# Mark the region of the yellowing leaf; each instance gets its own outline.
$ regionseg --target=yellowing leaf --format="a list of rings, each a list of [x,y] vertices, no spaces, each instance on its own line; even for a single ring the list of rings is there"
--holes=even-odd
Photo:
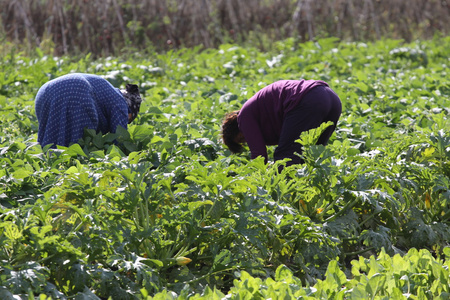
[[[428,191],[425,195],[425,207],[428,209],[432,208],[431,207],[431,198],[429,193]]]
[[[422,154],[423,157],[431,157],[435,151],[435,149],[436,148],[433,147],[425,149],[423,153]]]
[[[177,264],[181,266],[185,266],[186,265],[192,261],[190,258],[184,257],[180,256],[182,257],[177,257],[176,260]]]
[[[300,208],[301,210],[305,211],[307,208],[306,204],[304,200],[299,200]]]

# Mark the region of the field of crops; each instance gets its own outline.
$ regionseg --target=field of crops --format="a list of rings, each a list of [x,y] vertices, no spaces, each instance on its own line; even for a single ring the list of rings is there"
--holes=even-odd
[[[186,49],[145,57],[137,54],[124,58],[112,57],[95,60],[89,58],[47,57],[37,50],[36,57],[26,57],[14,52],[1,57],[0,65],[0,299],[262,299],[286,297],[310,299],[447,299],[450,295],[450,98],[450,37],[407,44],[392,39],[368,44],[340,42],[332,38],[301,44],[288,40],[276,43],[270,52],[224,44],[218,49]],[[234,156],[221,144],[220,125],[225,113],[238,108],[260,88],[279,79],[323,79],[337,92],[343,103],[343,113],[335,133],[326,147],[313,145],[317,132],[312,131],[302,136],[305,164],[285,168],[280,175],[274,162],[265,165],[263,159],[249,160],[249,152]],[[78,144],[52,151],[43,151],[37,143],[37,120],[34,113],[34,96],[41,85],[50,79],[74,71],[104,75],[113,85],[122,86],[128,81],[138,83],[145,97],[140,115],[127,130],[103,136],[88,130]]]

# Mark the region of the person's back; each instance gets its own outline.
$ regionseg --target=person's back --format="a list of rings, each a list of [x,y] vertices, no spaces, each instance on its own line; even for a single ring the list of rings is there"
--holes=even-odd
[[[48,82],[41,87],[36,96],[35,103],[35,109],[39,124],[38,138],[38,142],[43,146],[50,144],[56,145],[67,146],[78,141],[83,135],[85,128],[93,129],[104,134],[111,132],[115,132],[118,126],[122,126],[126,129],[129,122],[130,108],[127,102],[129,102],[126,98],[127,94],[114,87],[106,80],[100,76],[89,74],[74,73],[59,77]],[[138,89],[136,88],[138,95],[138,110],[141,101]]]
[[[339,98],[326,82],[319,80],[300,80],[281,80],[264,87],[244,103],[241,109],[227,114],[222,122],[222,140],[234,154],[242,151],[242,144],[247,144],[250,150],[252,159],[261,156],[268,162],[267,145],[277,145],[274,154],[274,160],[290,159],[286,165],[302,163],[302,159],[298,154],[302,154],[302,146],[295,141],[300,137],[301,133],[320,126],[320,124],[330,121],[335,125],[330,126],[322,133],[317,142],[319,144],[325,145],[336,127],[341,113],[341,102]]]
[[[278,145],[286,115],[292,110],[296,108],[305,96],[314,88],[318,86],[324,86],[328,87],[328,83],[318,80],[280,80],[269,85],[261,89],[244,104],[239,113],[238,120],[239,127],[245,137],[246,142],[251,150],[251,157],[255,158],[259,156],[263,156],[268,159],[267,154],[266,145]]]

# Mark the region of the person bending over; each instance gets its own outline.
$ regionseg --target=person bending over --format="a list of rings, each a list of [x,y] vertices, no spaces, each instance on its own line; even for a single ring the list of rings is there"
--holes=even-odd
[[[274,161],[286,158],[290,158],[286,165],[303,163],[302,159],[295,153],[302,154],[302,145],[296,142],[302,132],[319,127],[324,122],[331,121],[335,124],[327,128],[319,138],[317,144],[326,145],[330,137],[334,131],[342,110],[340,99],[326,82],[318,80],[281,80],[266,86],[245,102],[240,110],[226,114],[222,124],[222,140],[232,153],[241,153],[246,142],[250,150],[252,159],[261,156],[265,158],[266,164],[268,160],[266,145],[277,145],[274,154]]]
[[[138,86],[133,84],[127,84],[125,91],[114,87],[105,79],[99,76],[91,74],[73,73],[56,78],[44,84],[39,90],[35,99],[35,110],[39,125],[38,132],[38,141],[42,147],[51,143],[54,149],[56,145],[67,146],[73,143],[77,143],[79,139],[83,137],[84,129],[93,129],[104,134],[110,132],[114,133],[119,125],[127,130],[127,125],[135,119],[139,111],[142,100]]]

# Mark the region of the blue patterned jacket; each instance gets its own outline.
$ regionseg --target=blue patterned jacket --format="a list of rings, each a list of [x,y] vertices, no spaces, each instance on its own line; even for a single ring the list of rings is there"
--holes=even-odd
[[[49,144],[64,146],[68,146],[83,137],[84,128],[93,129],[104,134],[111,132],[115,132],[117,127],[121,126],[126,129],[128,122],[128,107],[124,98],[119,89],[115,88],[105,79],[99,76],[90,74],[73,73],[56,78],[44,84],[39,90],[35,99],[35,111],[39,122],[38,137],[38,141],[42,147]]]

